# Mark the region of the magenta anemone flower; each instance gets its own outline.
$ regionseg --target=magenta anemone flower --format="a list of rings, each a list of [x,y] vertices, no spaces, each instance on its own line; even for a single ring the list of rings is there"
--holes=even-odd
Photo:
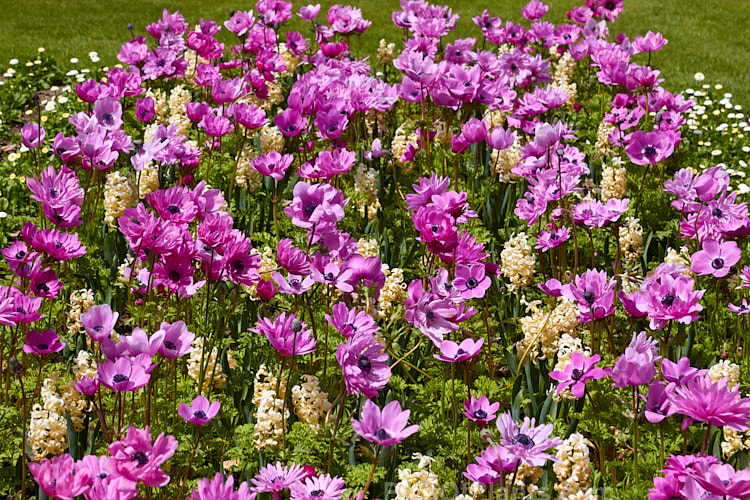
[[[672,133],[659,131],[645,132],[638,130],[632,134],[630,143],[625,150],[632,162],[639,165],[646,165],[659,163],[668,157],[673,153],[676,144]]]
[[[672,319],[686,325],[699,318],[699,312],[703,310],[703,306],[699,302],[706,290],[694,290],[695,281],[684,274],[685,266],[662,264],[655,269],[652,277],[646,279],[641,286],[641,291],[632,293],[629,298],[638,312],[647,314],[650,320],[650,328],[654,330],[664,328]]]
[[[694,479],[710,494],[716,495],[720,498],[730,498],[745,499],[750,498],[750,469],[747,468],[737,471],[730,464],[722,463],[716,463],[710,464],[706,462],[697,462],[693,470],[687,470],[688,474]]]
[[[746,314],[750,313],[750,306],[748,303],[747,299],[743,298],[741,304],[737,305],[730,303],[728,305],[728,310],[738,315]]]
[[[296,315],[292,313],[287,316],[286,312],[282,312],[274,321],[269,318],[263,318],[259,320],[255,328],[249,330],[258,333],[263,333],[272,345],[281,355],[289,357],[297,355],[304,355],[315,351],[316,340],[312,338],[311,331],[307,328],[307,324],[299,320]]]
[[[274,117],[274,124],[278,127],[280,132],[287,137],[297,137],[304,129],[306,121],[299,112],[293,108],[289,107],[282,112]]]
[[[198,481],[197,485],[197,489],[192,489],[190,494],[186,500],[250,500],[256,497],[250,494],[247,482],[243,481],[235,492],[234,487],[234,476],[228,475],[225,480],[224,476],[220,473],[216,473],[213,479],[203,478]]]
[[[91,396],[98,390],[99,386],[99,379],[97,374],[93,377],[83,376],[80,380],[76,381],[74,385],[75,389],[82,394],[87,396]]]
[[[311,5],[302,6],[298,15],[304,20],[311,21],[316,18],[319,14],[321,8],[320,4],[309,4]]]
[[[589,269],[584,274],[575,276],[574,283],[563,285],[561,289],[562,296],[578,303],[579,320],[583,322],[589,322],[595,319],[600,319],[610,315],[616,309],[613,304],[614,296],[614,289],[616,282],[614,278],[608,278],[606,271]]]
[[[116,361],[106,360],[98,364],[97,370],[100,381],[100,383],[111,390],[118,391],[129,392],[134,391],[143,387],[148,383],[150,377],[142,364],[128,357],[119,357]]]
[[[327,314],[324,316],[327,321],[346,338],[350,338],[358,333],[375,334],[379,329],[374,319],[364,311],[359,311],[354,308],[350,310],[344,302],[339,302],[331,308],[332,315]]]
[[[455,274],[456,276],[452,283],[460,293],[463,299],[479,298],[483,298],[491,283],[490,277],[485,274],[485,266],[480,263],[476,263],[470,266],[462,265],[458,265]]]
[[[72,500],[86,491],[92,478],[88,470],[74,469],[75,461],[70,454],[55,455],[51,461],[45,457],[40,463],[29,462],[28,467],[39,487],[48,497],[61,500]]]
[[[218,413],[221,403],[217,401],[210,403],[208,399],[201,395],[193,399],[191,406],[184,403],[178,404],[178,414],[189,423],[196,425],[204,425],[210,423]]]
[[[570,361],[563,371],[554,371],[549,373],[549,377],[560,382],[557,387],[556,393],[560,394],[566,387],[570,387],[571,393],[577,398],[581,398],[584,394],[586,381],[599,379],[607,376],[611,373],[611,369],[607,368],[603,369],[595,366],[601,358],[598,354],[585,358],[581,352],[575,352],[571,354]]]
[[[482,396],[478,399],[471,395],[471,399],[464,401],[464,410],[463,415],[472,421],[483,427],[489,422],[495,419],[497,410],[500,408],[500,403],[497,402],[490,404],[489,400],[486,396]]]
[[[323,475],[308,477],[303,480],[297,481],[290,486],[291,496],[291,500],[341,500],[346,487],[345,481],[342,478],[328,474]]]
[[[163,339],[158,351],[164,358],[178,358],[190,352],[192,343],[196,335],[188,330],[186,324],[182,321],[178,321],[172,324],[162,322],[159,329],[155,334],[163,332]]]
[[[405,439],[415,433],[420,427],[416,424],[406,427],[411,410],[402,410],[400,403],[396,400],[392,401],[381,410],[372,400],[367,399],[361,409],[360,420],[350,419],[354,430],[359,436],[368,441],[383,446],[388,446],[401,443]]]
[[[461,341],[461,345],[449,340],[443,340],[439,345],[441,353],[432,355],[437,359],[447,362],[460,362],[468,360],[474,357],[480,352],[484,342],[484,338],[480,338],[477,342],[470,338]]]
[[[123,123],[122,116],[122,105],[115,99],[111,97],[105,97],[96,101],[93,108],[94,114],[99,124],[107,130],[114,130],[120,128]]]
[[[384,352],[385,348],[371,333],[363,332],[358,332],[352,337],[347,339],[345,343],[340,343],[336,351],[336,358],[342,368],[342,373],[348,394],[361,394],[367,397],[377,397],[379,391],[390,381],[391,371],[387,363],[388,354]]]
[[[52,228],[45,229],[37,231],[36,226],[27,222],[22,232],[25,242],[30,245],[33,249],[46,254],[52,258],[59,261],[80,257],[86,254],[86,247],[82,245],[78,237],[77,233],[65,233]]]
[[[718,242],[712,239],[707,239],[703,241],[702,250],[698,251],[691,256],[692,263],[689,269],[700,276],[711,275],[717,278],[721,278],[727,275],[732,267],[739,262],[742,253],[737,244],[733,241]]]
[[[623,354],[616,362],[611,374],[615,387],[636,386],[649,384],[654,378],[656,374],[655,364],[661,359],[656,353],[656,343],[651,337],[647,337],[645,331],[637,335],[634,333],[633,338]]]
[[[309,229],[314,227],[320,232],[320,225],[332,225],[344,218],[344,208],[348,201],[344,196],[342,192],[328,184],[324,183],[311,185],[305,182],[297,182],[293,191],[294,196],[291,205],[284,209],[285,214],[291,218],[294,225],[298,227]]]
[[[124,438],[109,445],[108,450],[113,461],[116,469],[122,476],[131,481],[140,481],[150,487],[162,487],[169,483],[171,477],[159,468],[165,462],[173,456],[178,447],[178,441],[172,436],[165,436],[164,433],[160,434],[152,445],[149,425],[143,430],[130,425]]]
[[[30,149],[33,149],[41,146],[44,140],[46,133],[44,128],[39,126],[37,123],[30,123],[23,126],[21,133],[23,145]]]
[[[727,427],[738,432],[743,432],[748,429],[750,420],[750,398],[742,398],[738,390],[731,390],[727,385],[727,379],[723,378],[716,383],[712,382],[710,375],[706,374],[705,376],[698,377],[681,386],[676,387],[670,398],[671,406],[669,415],[678,413],[689,417],[682,427],[686,427],[694,420],[707,422],[715,427]]]
[[[309,477],[307,470],[303,467],[295,463],[284,467],[280,461],[275,464],[268,464],[260,469],[256,475],[250,480],[253,485],[251,488],[255,493],[264,493],[269,492],[274,494],[274,499],[279,500],[280,496],[280,492],[289,488],[294,484]]]
[[[537,241],[535,248],[540,249],[545,252],[562,244],[569,239],[571,234],[570,229],[564,226],[560,227],[554,227],[549,231],[542,231],[537,237]]]
[[[683,385],[696,378],[705,374],[705,370],[699,370],[696,368],[691,367],[689,357],[683,357],[676,363],[673,362],[666,358],[662,360],[661,367],[662,376],[666,382],[677,385]]]
[[[266,154],[262,154],[251,160],[251,164],[256,171],[265,176],[269,176],[278,181],[283,180],[286,171],[291,164],[294,158],[293,156],[288,154],[282,155],[275,151],[271,151]]]
[[[501,481],[505,474],[513,472],[518,467],[518,459],[511,455],[503,446],[497,445],[493,445],[482,451],[480,456],[475,457],[477,464],[469,464],[466,471],[462,474],[473,482],[478,482],[482,484],[493,484]]]
[[[66,346],[66,342],[61,342],[56,332],[52,330],[45,330],[41,332],[32,329],[27,335],[27,341],[22,350],[27,353],[31,353],[41,355],[49,354],[61,351]]]
[[[524,418],[522,425],[515,421],[510,412],[505,412],[497,421],[497,427],[501,435],[499,444],[505,447],[509,453],[511,459],[516,459],[530,466],[539,467],[543,466],[547,459],[554,458],[545,451],[561,444],[562,440],[557,437],[549,438],[553,431],[553,424],[535,426],[535,419]]]
[[[153,97],[146,97],[144,98],[138,98],[136,102],[135,115],[137,120],[144,123],[149,122],[154,118],[155,114],[155,103]]]
[[[198,213],[198,207],[194,202],[194,198],[189,190],[184,187],[174,186],[169,188],[155,191],[149,194],[147,198],[149,203],[162,219],[181,224],[186,224],[192,221]]]
[[[650,385],[647,397],[640,395],[641,399],[644,399],[646,403],[645,408],[645,418],[651,423],[659,423],[667,417],[670,404],[668,389],[662,381],[654,380]]]
[[[81,314],[81,323],[88,334],[95,342],[101,342],[107,338],[113,330],[120,314],[112,311],[109,305],[105,304],[91,307],[87,312]]]

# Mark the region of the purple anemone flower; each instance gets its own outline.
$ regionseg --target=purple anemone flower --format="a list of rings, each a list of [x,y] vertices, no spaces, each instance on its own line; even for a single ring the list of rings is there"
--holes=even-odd
[[[256,475],[250,480],[253,485],[251,488],[255,493],[264,493],[269,492],[274,493],[274,499],[279,500],[281,491],[288,489],[294,484],[309,477],[308,471],[303,467],[295,463],[284,467],[280,461],[275,464],[268,464],[260,469]]]
[[[485,274],[485,266],[480,263],[477,263],[470,266],[462,265],[458,265],[456,269],[456,277],[453,281],[453,285],[460,292],[462,299],[483,298],[491,283],[490,277]]]
[[[178,321],[173,324],[162,322],[159,330],[154,334],[163,332],[163,339],[158,350],[159,354],[166,358],[178,358],[190,352],[192,343],[196,335],[188,330],[186,324],[182,321]]]
[[[562,296],[578,303],[578,309],[580,321],[587,322],[609,316],[616,309],[613,304],[614,296],[614,289],[616,282],[614,278],[608,278],[606,271],[591,270],[576,276],[573,283],[562,286],[561,290]]]
[[[39,355],[49,354],[61,351],[66,346],[66,342],[61,342],[56,332],[52,330],[45,330],[41,332],[32,329],[27,335],[27,341],[22,350],[27,353],[31,353]]]
[[[315,351],[316,340],[312,338],[311,331],[307,328],[307,324],[299,320],[296,315],[292,313],[287,316],[286,312],[282,312],[274,321],[268,318],[263,318],[259,320],[255,328],[249,330],[258,333],[263,333],[272,345],[281,355],[289,357],[299,355],[304,355]]]
[[[82,470],[75,467],[75,460],[69,453],[53,457],[52,461],[46,458],[42,459],[40,463],[29,462],[28,467],[41,491],[51,498],[63,500],[72,500],[86,491],[92,478],[90,473],[86,470]]]
[[[178,447],[178,441],[172,436],[167,436],[160,434],[152,444],[149,425],[144,429],[140,429],[130,426],[125,437],[109,445],[108,450],[117,472],[125,478],[131,481],[140,481],[150,487],[162,487],[169,483],[171,477],[161,470],[161,465],[173,456]]]
[[[221,403],[217,401],[210,403],[208,399],[202,395],[194,398],[191,405],[180,403],[178,406],[178,414],[189,423],[196,425],[205,425],[211,422],[218,413]]]
[[[112,311],[109,305],[105,304],[91,307],[87,312],[81,314],[81,323],[88,334],[95,342],[101,342],[107,338],[114,329],[116,323],[120,313]]]
[[[733,390],[728,387],[727,379],[723,378],[716,383],[712,382],[710,375],[707,374],[701,377],[697,377],[686,384],[675,388],[670,397],[671,406],[669,415],[678,413],[689,417],[682,427],[686,427],[694,420],[706,422],[716,427],[727,427],[738,432],[744,432],[749,428],[750,416],[750,398],[742,398],[738,390]]]
[[[566,387],[570,387],[571,393],[577,398],[581,398],[584,394],[586,381],[598,379],[608,376],[611,372],[610,368],[601,369],[603,368],[594,367],[601,357],[597,354],[588,358],[584,358],[583,354],[579,352],[575,352],[571,354],[570,361],[563,371],[554,371],[549,373],[550,378],[559,381],[556,392],[558,394],[562,392]]]
[[[346,487],[345,481],[342,478],[328,474],[321,474],[323,475],[309,477],[294,483],[290,486],[291,500],[341,500]]]
[[[726,276],[734,265],[739,262],[742,253],[737,244],[733,241],[719,242],[712,239],[707,239],[703,241],[702,250],[698,251],[691,256],[692,263],[689,269],[700,276],[711,275],[717,278],[721,278]]]
[[[480,426],[483,427],[489,422],[495,419],[497,410],[500,408],[500,403],[497,402],[490,404],[489,400],[486,396],[482,396],[478,399],[471,395],[471,399],[464,401],[464,410],[463,415]]]
[[[459,344],[449,340],[443,340],[440,344],[440,354],[433,354],[436,359],[447,362],[460,362],[468,360],[474,357],[480,352],[484,342],[483,337],[476,341],[468,337]]]
[[[655,380],[651,383],[647,396],[640,395],[641,399],[644,399],[646,403],[645,408],[645,416],[648,421],[655,424],[660,422],[667,418],[670,404],[668,389],[662,381]]]
[[[388,446],[401,443],[405,439],[419,430],[419,425],[406,426],[411,410],[402,410],[400,403],[396,400],[392,401],[381,410],[371,399],[366,399],[360,414],[360,420],[350,419],[354,430],[359,436],[368,441],[383,446]]]
[[[150,361],[143,362],[143,358],[137,360],[126,357],[119,357],[116,361],[106,360],[98,365],[97,369],[100,383],[111,390],[116,391],[130,392],[144,387],[148,382],[150,377],[147,372],[146,364],[150,365]]]
[[[549,459],[554,458],[545,451],[561,444],[562,440],[557,437],[549,438],[553,431],[553,424],[535,426],[535,419],[524,418],[523,424],[516,422],[512,417],[510,412],[505,412],[497,421],[497,427],[501,435],[500,444],[506,448],[511,458],[516,459],[530,466],[541,467]]]
[[[350,310],[344,302],[339,302],[331,308],[332,315],[327,314],[324,316],[327,321],[346,338],[350,338],[358,333],[375,334],[379,329],[375,321],[370,315],[363,311],[359,311],[354,308]]]
[[[639,165],[646,165],[659,163],[668,157],[672,154],[676,145],[675,140],[674,133],[658,131],[646,132],[639,130],[632,134],[630,142],[625,150],[632,162]],[[676,140],[679,141],[679,135]]]
[[[390,381],[391,371],[387,363],[388,354],[384,352],[384,347],[371,333],[363,332],[358,332],[352,337],[347,339],[345,343],[340,343],[336,351],[336,358],[341,366],[346,388],[349,394],[361,394],[367,397],[377,397],[379,391]]]

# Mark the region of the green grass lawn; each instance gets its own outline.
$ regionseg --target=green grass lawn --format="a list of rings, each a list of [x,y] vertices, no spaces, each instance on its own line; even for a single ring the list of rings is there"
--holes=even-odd
[[[145,33],[144,26],[160,17],[163,8],[179,9],[193,25],[202,17],[224,21],[230,9],[251,9],[253,3],[246,0],[70,0],[63,2],[56,0],[1,0],[0,32],[2,36],[0,47],[0,69],[11,58],[27,59],[35,54],[38,47],[42,46],[64,66],[74,66],[67,61],[74,57],[79,58],[78,68],[90,63],[86,54],[96,50],[104,63],[113,65],[120,44],[130,36],[125,27],[130,21],[139,33]],[[750,21],[750,3],[746,0],[626,0],[626,10],[618,21],[611,26],[614,31],[628,33],[632,38],[649,30],[661,32],[669,41],[668,45],[652,59],[652,64],[661,70],[667,80],[666,87],[674,91],[697,85],[692,76],[699,71],[706,75],[706,83],[723,83],[726,92],[734,93],[736,103],[747,104],[750,93],[750,54],[747,37],[743,36]],[[373,53],[381,37],[396,42],[402,37],[401,31],[392,24],[389,14],[399,8],[398,0],[349,1],[360,6],[365,17],[373,22],[373,26],[362,36],[361,49],[363,53]],[[485,9],[505,20],[521,21],[520,9],[526,0],[498,0],[452,1],[435,2],[449,4],[461,16],[456,36],[479,36],[479,31],[470,20]],[[548,0],[550,21],[561,22],[565,11],[583,0]],[[306,29],[297,16],[287,29]],[[324,13],[333,1],[321,1]],[[302,3],[295,3],[295,11]]]

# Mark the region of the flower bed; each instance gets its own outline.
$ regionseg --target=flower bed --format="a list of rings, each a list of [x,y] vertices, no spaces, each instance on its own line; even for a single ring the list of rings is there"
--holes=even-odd
[[[481,498],[750,498],[748,463],[750,412],[746,378],[750,272],[744,252],[750,232],[745,179],[748,123],[718,84],[671,94],[650,59],[667,41],[658,33],[613,36],[622,1],[588,0],[558,26],[544,20],[548,6],[533,0],[522,10],[521,23],[503,22],[486,11],[473,19],[484,39],[450,38],[459,20],[448,7],[408,1],[391,18],[405,33],[400,46],[383,40],[376,56],[358,55],[356,38],[371,26],[356,7],[334,5],[324,17],[313,4],[293,12],[291,2],[260,0],[253,11],[232,12],[228,20],[190,25],[182,14],[169,12],[122,46],[118,67],[62,72],[44,51],[24,66],[13,60],[0,87],[0,131],[5,155],[0,163],[0,356],[2,360],[0,492],[13,497],[112,499],[150,498],[245,499]],[[282,29],[293,14],[310,23],[305,34]]]

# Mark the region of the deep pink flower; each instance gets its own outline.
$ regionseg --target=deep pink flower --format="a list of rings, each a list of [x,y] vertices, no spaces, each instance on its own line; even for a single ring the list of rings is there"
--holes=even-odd
[[[563,285],[561,289],[562,296],[578,303],[579,320],[583,322],[589,322],[609,316],[615,309],[613,303],[615,282],[614,278],[608,278],[606,271],[593,269],[575,277],[574,283]]]
[[[108,450],[114,462],[116,470],[124,477],[132,481],[140,481],[150,487],[162,487],[169,483],[171,477],[161,470],[161,465],[173,456],[178,447],[178,441],[172,436],[166,436],[162,433],[156,439],[152,445],[149,425],[143,430],[130,425],[124,438],[109,445]]]
[[[524,418],[523,423],[516,422],[509,411],[499,418],[496,424],[501,436],[499,444],[506,448],[511,459],[516,459],[530,466],[539,467],[544,465],[547,460],[553,458],[545,451],[561,444],[562,440],[557,437],[549,438],[553,431],[553,424],[535,426],[535,419]]]
[[[254,23],[255,19],[251,11],[237,11],[229,20],[225,21],[224,25],[228,31],[229,31],[240,37],[246,34],[249,29]]]
[[[304,20],[311,21],[316,18],[319,14],[321,8],[320,4],[311,4],[306,6],[302,6],[298,15]]]
[[[27,335],[27,341],[22,350],[27,353],[41,355],[49,354],[61,351],[66,346],[66,342],[61,342],[56,332],[52,330],[45,330],[41,332],[32,329]]]
[[[21,133],[23,145],[30,149],[37,148],[41,146],[46,135],[45,129],[36,123],[30,123],[23,126]]]
[[[78,470],[74,471],[75,461],[71,455],[67,454],[54,456],[51,462],[46,458],[42,459],[40,463],[29,462],[28,467],[39,487],[49,497],[60,500],[72,500],[83,493],[88,489],[92,474],[85,470]]]
[[[358,333],[375,334],[379,329],[374,319],[364,311],[359,311],[355,308],[349,309],[345,302],[339,302],[331,308],[332,315],[325,314],[325,319],[346,338],[350,338]]]
[[[146,371],[143,363],[127,357],[118,357],[116,361],[106,360],[98,364],[97,372],[98,372],[100,383],[111,390],[118,391],[129,392],[137,390],[145,386],[148,382],[150,377]]]
[[[282,112],[274,117],[274,122],[282,134],[288,137],[297,137],[304,129],[306,121],[299,112],[293,108],[289,107]]]
[[[595,368],[596,363],[601,359],[598,354],[585,358],[581,352],[573,352],[569,362],[563,371],[553,371],[549,373],[549,377],[560,382],[557,387],[556,392],[559,395],[566,387],[570,387],[571,393],[577,398],[581,398],[584,394],[586,381],[599,379],[610,375],[612,370],[609,368]]]
[[[654,380],[650,385],[647,397],[640,395],[641,399],[644,399],[646,403],[644,410],[646,419],[651,423],[659,423],[665,419],[668,415],[668,410],[670,405],[668,389],[662,381]]]
[[[672,132],[665,132],[659,131],[645,132],[638,130],[632,134],[630,142],[625,150],[632,162],[639,165],[655,164],[661,162],[672,154],[676,145],[676,139],[679,140]]]
[[[644,331],[637,335],[634,332],[632,341],[621,356],[616,362],[611,374],[615,387],[637,386],[649,384],[654,378],[656,374],[655,364],[661,359],[656,353],[656,342],[649,338]]]
[[[348,202],[342,192],[325,183],[311,185],[305,182],[296,182],[293,193],[294,197],[291,205],[284,209],[284,213],[290,218],[295,226],[308,229],[315,228],[316,232],[322,232],[344,218],[344,208]]]
[[[406,426],[411,410],[402,410],[400,403],[396,400],[392,401],[381,410],[371,399],[367,399],[361,409],[360,420],[350,419],[354,430],[359,436],[368,441],[383,446],[388,446],[401,443],[405,439],[419,430],[419,425]]]
[[[717,278],[721,278],[727,275],[733,266],[738,263],[741,257],[742,253],[737,244],[733,241],[719,242],[712,239],[707,239],[703,241],[702,250],[698,251],[691,256],[692,263],[690,269],[699,276],[712,275]]]
[[[729,464],[721,463],[708,464],[707,462],[697,462],[694,469],[688,472],[706,491],[721,498],[730,498],[745,499],[750,498],[750,470],[746,468],[741,470],[737,471]]]
[[[178,404],[178,414],[189,423],[196,425],[204,425],[210,423],[218,413],[221,403],[217,401],[210,403],[208,399],[201,395],[193,399],[191,406],[184,403]]]
[[[151,121],[155,115],[155,103],[152,97],[147,97],[143,98],[138,98],[136,102],[135,116],[138,121],[146,123]]]
[[[277,181],[283,180],[286,171],[295,158],[289,154],[282,155],[275,151],[271,151],[268,153],[259,155],[258,157],[252,159],[251,163],[254,169],[263,175],[271,177]]]
[[[268,318],[261,318],[255,327],[249,331],[265,334],[272,346],[282,355],[287,357],[304,355],[315,351],[316,340],[312,338],[311,331],[307,328],[307,324],[299,320],[296,315],[292,313],[287,316],[286,312],[282,312],[274,321]]]
[[[163,333],[162,341],[158,349],[159,354],[166,358],[178,358],[190,352],[192,343],[196,335],[188,330],[186,324],[181,320],[171,324],[170,323],[162,322],[159,329],[154,335]]]
[[[367,397],[377,397],[379,390],[386,386],[392,373],[388,364],[388,354],[384,352],[385,346],[377,341],[372,333],[364,331],[356,333],[344,343],[340,343],[336,351],[336,358],[341,367],[345,385],[349,394],[361,394]]]
[[[462,265],[458,265],[456,269],[456,277],[453,281],[453,284],[460,293],[462,298],[466,299],[477,298],[483,298],[491,283],[490,277],[485,274],[485,268],[481,263],[477,263],[470,266]]]
[[[341,500],[346,487],[345,481],[342,478],[328,474],[322,474],[318,476],[311,476],[299,481],[295,482],[290,486],[291,500]]]
[[[107,338],[113,330],[119,316],[119,313],[112,311],[109,305],[105,304],[91,307],[87,312],[81,314],[81,323],[88,334],[95,342],[101,342]]]
[[[468,338],[463,340],[460,344],[449,340],[443,340],[439,345],[441,353],[432,355],[437,359],[447,362],[460,362],[468,360],[474,357],[480,352],[484,342],[484,338],[480,338],[477,342],[470,338]]]
[[[91,396],[96,393],[99,387],[99,380],[98,375],[94,375],[94,377],[84,376],[74,384],[76,390],[82,394],[87,396]]]
[[[750,420],[750,398],[742,398],[739,391],[730,389],[726,377],[715,383],[711,381],[711,376],[707,374],[701,377],[697,377],[683,385],[676,387],[670,397],[671,406],[669,415],[679,413],[688,417],[685,427],[693,420],[707,422],[716,427],[727,427],[738,432],[743,432],[748,429]]]
[[[204,478],[198,481],[197,489],[192,489],[190,495],[186,500],[253,500],[256,496],[250,494],[247,482],[243,481],[235,492],[234,487],[234,478],[231,474],[225,478],[221,473],[217,473],[212,479]]]
[[[103,97],[95,102],[93,109],[95,117],[101,126],[108,130],[114,130],[119,128],[123,125],[122,116],[122,106],[117,100],[110,97]]]
[[[477,423],[479,426],[484,427],[489,422],[495,419],[497,410],[500,408],[500,403],[497,402],[490,404],[489,400],[486,396],[482,396],[478,399],[472,395],[470,400],[464,401],[464,410],[463,415],[470,420]]]

